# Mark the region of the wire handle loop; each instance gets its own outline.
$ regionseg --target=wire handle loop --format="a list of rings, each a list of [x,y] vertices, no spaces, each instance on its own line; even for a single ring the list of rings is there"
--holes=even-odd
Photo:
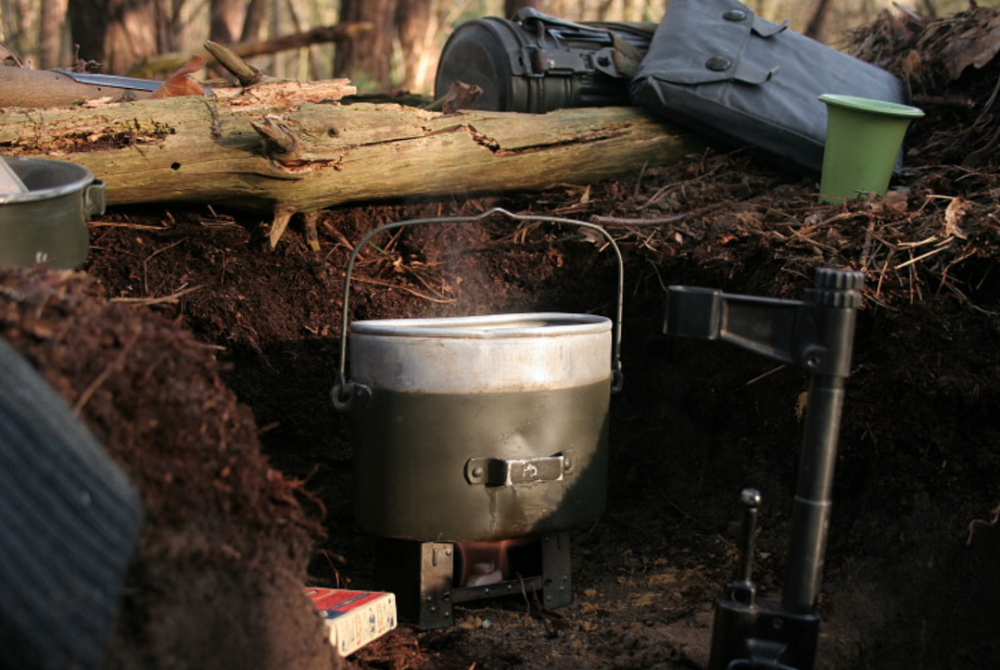
[[[368,232],[355,246],[348,261],[345,278],[339,364],[337,381],[331,393],[335,408],[344,411],[352,409],[364,399],[352,396],[370,394],[370,390],[360,384],[347,381],[346,369],[351,281],[356,260],[362,250],[372,238],[384,232],[414,225],[471,222],[482,221],[498,213],[518,222],[538,222],[571,225],[595,231],[603,236],[614,251],[618,267],[618,279],[613,337],[612,392],[618,392],[622,387],[623,379],[621,367],[621,337],[624,289],[624,265],[621,252],[613,237],[600,225],[571,219],[541,215],[517,214],[502,208],[494,207],[474,216],[421,218],[398,221],[382,225]]]

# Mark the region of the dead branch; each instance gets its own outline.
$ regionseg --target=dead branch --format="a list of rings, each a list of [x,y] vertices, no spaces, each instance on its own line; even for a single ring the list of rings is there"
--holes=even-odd
[[[265,40],[255,40],[242,42],[228,47],[231,52],[242,58],[247,58],[300,48],[316,44],[335,43],[361,35],[373,29],[371,22],[346,22],[331,26],[319,27],[303,32]],[[174,71],[191,57],[191,52],[174,52],[149,58],[133,66],[128,73],[130,77],[152,78],[159,73]],[[206,49],[202,56],[207,58],[213,55]]]

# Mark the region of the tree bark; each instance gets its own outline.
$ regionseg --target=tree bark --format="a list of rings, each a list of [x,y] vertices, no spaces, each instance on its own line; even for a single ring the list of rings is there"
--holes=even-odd
[[[519,10],[526,7],[538,8],[539,0],[504,0],[504,17],[510,19]]]
[[[239,41],[245,21],[246,3],[242,0],[211,0],[209,4],[210,18],[209,39],[227,45],[231,45]]]
[[[45,0],[41,4],[39,31],[39,69],[49,69],[69,64],[62,61],[63,29],[67,13],[67,0]]]
[[[402,52],[405,56],[403,78],[401,88],[406,91],[420,93],[432,93],[437,46],[433,40],[438,30],[438,3],[434,0],[398,0],[396,15],[396,24]]]
[[[334,64],[334,76],[349,78],[368,92],[384,92],[390,90],[392,85],[392,62],[396,4],[398,0],[342,0],[340,22],[367,22],[375,26],[375,30],[338,44]]]
[[[267,8],[266,0],[250,0],[247,5],[246,16],[240,37],[240,42],[255,40],[259,39],[261,31],[266,20]]]
[[[704,146],[701,140],[631,108],[577,108],[537,115],[497,112],[469,112],[447,115],[396,105],[305,104],[298,108],[258,107],[252,92],[217,98],[191,97],[149,100],[90,108],[14,111],[0,115],[0,142],[8,156],[47,157],[86,165],[106,184],[108,204],[198,202],[255,210],[311,212],[342,203],[436,195],[537,190],[564,183],[586,183],[639,172],[644,166],[669,164]]]
[[[69,19],[74,43],[79,45],[79,58],[100,63],[102,72],[113,74],[123,73],[133,64],[143,58],[167,49],[167,45],[160,43],[160,26],[165,21],[156,0],[70,0],[68,7]]]
[[[825,24],[830,8],[830,4],[829,0],[817,0],[812,14],[805,29],[803,34],[811,38],[821,42],[825,41]]]

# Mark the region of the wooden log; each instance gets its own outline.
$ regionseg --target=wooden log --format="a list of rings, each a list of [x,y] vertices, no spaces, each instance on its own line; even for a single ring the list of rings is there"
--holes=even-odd
[[[669,164],[703,147],[702,139],[657,120],[634,108],[584,108],[560,110],[542,115],[466,111],[448,115],[391,104],[305,104],[295,108],[253,106],[253,89],[233,98],[183,97],[71,109],[7,110],[0,116],[0,141],[8,155],[46,157],[84,164],[106,183],[108,204],[198,202],[274,212],[278,207],[304,213],[343,203],[437,195],[540,190],[562,183],[584,183],[636,173],[646,166]]]
[[[34,70],[29,68],[11,67],[0,67],[0,104],[11,107],[37,108],[62,107],[79,104],[86,101],[104,99],[116,101],[147,98],[152,94],[148,91],[142,91],[80,83],[63,73],[50,70]]]

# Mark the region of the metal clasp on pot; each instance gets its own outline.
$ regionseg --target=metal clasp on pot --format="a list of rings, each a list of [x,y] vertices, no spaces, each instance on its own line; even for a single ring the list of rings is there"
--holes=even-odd
[[[552,456],[521,459],[503,459],[491,457],[470,458],[465,465],[465,477],[470,485],[484,485],[490,487],[519,485],[563,480],[564,476],[573,470],[574,462],[572,455],[574,449],[570,448]]]

